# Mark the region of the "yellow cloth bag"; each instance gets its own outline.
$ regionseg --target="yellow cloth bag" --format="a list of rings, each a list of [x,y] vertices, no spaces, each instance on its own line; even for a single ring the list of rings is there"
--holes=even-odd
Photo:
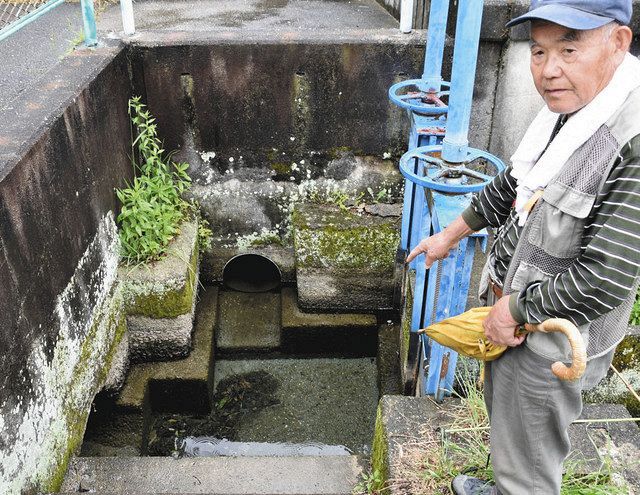
[[[507,346],[495,345],[488,341],[485,336],[482,324],[492,308],[488,307],[478,307],[461,314],[434,324],[421,331],[437,342],[456,351],[460,354],[484,361],[491,361],[496,359],[506,351]]]

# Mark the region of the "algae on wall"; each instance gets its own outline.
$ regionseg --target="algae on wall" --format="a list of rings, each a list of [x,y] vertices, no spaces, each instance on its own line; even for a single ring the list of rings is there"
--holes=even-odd
[[[59,330],[52,353],[46,353],[47,344],[42,338],[30,351],[26,366],[32,381],[31,396],[13,397],[0,403],[0,427],[4,447],[0,451],[0,492],[7,495],[57,490],[61,484],[69,457],[81,443],[92,400],[104,381],[113,351],[124,332],[123,305],[121,296],[115,283],[118,263],[118,238],[113,214],[109,212],[102,219],[97,233],[83,255],[66,287],[57,299],[54,317]]]

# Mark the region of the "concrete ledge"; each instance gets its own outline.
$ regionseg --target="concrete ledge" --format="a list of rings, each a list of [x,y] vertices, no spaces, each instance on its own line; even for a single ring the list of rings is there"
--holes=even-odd
[[[127,325],[129,333],[131,361],[136,362],[163,361],[187,356],[191,350],[193,322],[192,313],[169,318],[162,318],[156,319],[143,316],[133,315],[127,317]]]
[[[152,494],[167,493],[223,495],[350,495],[361,472],[356,456],[327,456],[323,457],[235,457],[187,458],[179,459],[156,457],[122,458],[76,458],[70,467],[62,489],[62,493],[75,493],[86,491],[116,494],[127,493]]]
[[[282,288],[282,331],[281,338],[283,351],[291,353],[314,354],[328,352],[348,356],[376,356],[376,336],[377,320],[374,314],[353,314],[347,313],[339,314],[303,313],[298,306],[296,292],[294,288]]]
[[[399,230],[399,217],[386,217],[342,211],[331,205],[303,204],[296,207],[293,217],[294,238],[299,305],[303,310],[320,311],[324,310],[347,311],[378,311],[393,308],[394,282],[396,254],[400,239]]]
[[[231,352],[247,350],[266,349],[274,350],[280,347],[281,297],[279,293],[246,293],[231,291],[224,291],[219,293],[219,311],[216,336],[216,346],[222,352]]]
[[[115,40],[110,40],[97,49],[86,49],[76,50],[66,56],[63,63],[58,64],[48,72],[27,92],[22,94],[0,111],[0,180],[4,179],[18,162],[47,132],[55,121],[65,113],[78,97],[78,88],[86,89],[96,82],[97,78],[118,57],[124,57],[124,44]]]
[[[117,406],[122,408],[143,411],[148,391],[148,384],[153,381],[162,382],[180,381],[186,383],[200,382],[206,388],[211,385],[212,378],[211,367],[214,357],[213,339],[214,335],[214,328],[217,316],[218,288],[208,288],[202,292],[202,299],[199,304],[193,339],[194,344],[193,350],[187,358],[178,361],[139,364],[131,367],[124,386],[117,400]],[[153,401],[156,405],[166,402],[156,396]],[[193,395],[181,394],[182,401]],[[199,390],[203,387],[196,385]],[[167,395],[160,392],[158,395]],[[175,402],[175,396],[171,399]]]
[[[337,29],[276,31],[270,30],[258,30],[252,31],[221,29],[214,29],[206,31],[184,32],[176,32],[157,30],[146,30],[129,39],[129,43],[135,47],[181,46],[208,45],[213,43],[218,45],[269,44],[336,44],[340,45],[346,43],[360,44],[379,43],[391,43],[401,45],[414,45],[424,47],[427,32],[420,30],[416,30],[408,34],[403,34],[396,28],[380,28],[376,29]]]
[[[302,312],[297,304],[297,298],[295,289],[291,288],[283,288],[282,293],[282,326],[283,330],[291,330],[322,329],[340,327],[345,328],[356,328],[371,327],[376,325],[377,321],[375,316],[371,314],[329,314],[307,313]]]

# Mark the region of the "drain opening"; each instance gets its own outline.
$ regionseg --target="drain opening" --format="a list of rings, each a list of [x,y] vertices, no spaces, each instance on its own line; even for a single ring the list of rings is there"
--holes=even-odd
[[[271,260],[264,256],[256,254],[240,254],[229,260],[225,266],[223,272],[223,283],[225,287],[236,291],[253,293],[258,292],[267,292],[279,288],[281,284],[282,277],[281,272],[277,265]]]

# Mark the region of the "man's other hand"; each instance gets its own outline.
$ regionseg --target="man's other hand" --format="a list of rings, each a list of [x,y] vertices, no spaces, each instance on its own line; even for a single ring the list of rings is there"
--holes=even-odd
[[[484,333],[488,340],[495,344],[515,347],[521,344],[525,340],[525,335],[517,336],[515,334],[518,329],[519,325],[513,318],[509,309],[509,296],[504,296],[498,300],[483,323]]]

